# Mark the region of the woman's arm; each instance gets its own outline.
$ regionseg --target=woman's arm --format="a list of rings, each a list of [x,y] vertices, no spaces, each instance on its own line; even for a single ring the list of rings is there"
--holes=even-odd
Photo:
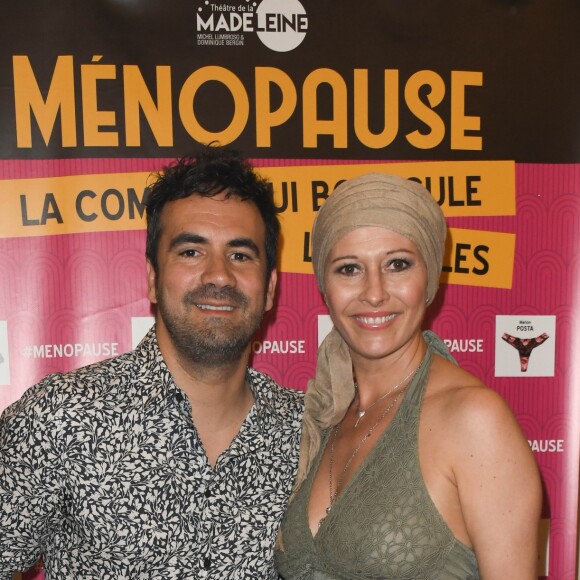
[[[468,533],[474,547],[483,580],[529,580],[537,578],[538,530],[542,499],[540,478],[536,462],[527,441],[510,409],[502,398],[491,389],[483,388],[466,389],[453,422],[458,431],[453,465],[461,507]]]

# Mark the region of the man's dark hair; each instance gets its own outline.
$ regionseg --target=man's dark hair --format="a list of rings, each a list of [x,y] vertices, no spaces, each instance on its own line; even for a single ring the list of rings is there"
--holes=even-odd
[[[235,196],[244,201],[249,201],[257,207],[265,225],[266,271],[267,278],[276,266],[280,225],[278,218],[278,210],[274,204],[272,183],[256,174],[252,166],[238,151],[220,146],[208,145],[193,155],[177,159],[175,163],[165,167],[162,171],[155,174],[146,199],[147,232],[146,247],[146,254],[156,273],[158,269],[157,253],[161,231],[161,214],[166,203],[196,195],[204,197],[213,197],[225,191],[228,197]]]

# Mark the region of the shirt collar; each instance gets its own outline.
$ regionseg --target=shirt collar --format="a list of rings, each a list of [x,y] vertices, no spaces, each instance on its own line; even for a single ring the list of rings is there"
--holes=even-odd
[[[134,351],[139,369],[139,377],[152,398],[166,400],[169,394],[184,399],[184,393],[176,384],[163,358],[156,337],[154,324]],[[246,374],[246,380],[253,395],[254,403],[244,423],[246,425],[249,419],[250,426],[255,425],[258,432],[263,436],[269,432],[273,424],[279,424],[284,421],[284,417],[272,403],[275,387],[275,383],[271,377],[252,368],[248,368]],[[184,401],[188,402],[187,396]]]

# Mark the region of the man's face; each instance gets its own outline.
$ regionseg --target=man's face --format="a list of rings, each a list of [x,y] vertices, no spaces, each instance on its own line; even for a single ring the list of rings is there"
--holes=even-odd
[[[210,198],[193,195],[187,198],[166,203],[161,216],[161,232],[158,249],[158,272],[148,263],[148,294],[151,301],[157,304],[157,334],[160,341],[166,336],[177,356],[193,363],[210,367],[237,361],[247,352],[251,338],[261,322],[264,312],[272,308],[276,281],[275,271],[266,279],[265,226],[258,210],[252,203],[240,201],[236,196],[227,199],[221,194]]]

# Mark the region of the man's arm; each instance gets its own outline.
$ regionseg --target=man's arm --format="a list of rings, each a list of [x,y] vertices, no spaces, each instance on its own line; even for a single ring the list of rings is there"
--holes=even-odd
[[[11,572],[25,570],[31,567],[41,554],[41,547],[59,523],[60,482],[59,478],[61,455],[56,446],[54,408],[49,402],[42,382],[31,389],[16,403],[4,411],[0,419],[0,578],[11,579]]]

